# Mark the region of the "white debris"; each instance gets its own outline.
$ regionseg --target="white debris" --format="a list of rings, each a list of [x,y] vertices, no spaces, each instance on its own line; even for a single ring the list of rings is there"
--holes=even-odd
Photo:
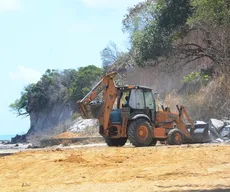
[[[219,138],[218,138],[212,142],[217,143],[221,143],[225,141]]]
[[[210,119],[211,124],[215,127],[217,131],[220,131],[224,126],[224,122],[220,120],[214,119]]]
[[[195,121],[195,125],[206,125],[208,124],[203,121]]]
[[[230,135],[230,125],[223,127],[220,131],[220,135],[224,137],[229,137]]]
[[[230,120],[224,120],[210,119],[209,127],[209,131],[210,130],[213,141],[211,142],[229,142],[230,140],[230,124],[229,126]]]
[[[226,125],[230,125],[230,120],[222,120],[225,124]]]
[[[76,119],[73,126],[71,126],[68,130],[68,131],[75,132],[80,132],[84,130],[85,128],[89,127],[98,126],[98,120],[94,119],[84,119],[80,117]]]

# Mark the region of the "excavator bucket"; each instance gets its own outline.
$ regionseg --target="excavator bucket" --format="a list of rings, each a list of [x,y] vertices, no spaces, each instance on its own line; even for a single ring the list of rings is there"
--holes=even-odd
[[[101,113],[103,106],[103,102],[93,102],[89,103],[85,103],[87,104],[79,103],[80,109],[81,114],[82,118],[87,119],[98,119]]]
[[[202,121],[196,121],[194,124],[194,128],[190,128],[190,132],[192,140],[192,143],[207,143],[211,141],[209,126],[208,124]]]
[[[114,79],[117,73],[116,72],[112,72],[105,75],[92,89],[83,99],[77,102],[79,106],[82,118],[87,119],[98,119],[103,113],[103,108],[105,108],[106,102],[106,100],[113,101],[115,97],[112,96],[116,95],[116,92],[117,90],[115,85],[114,83]],[[101,97],[102,95],[102,100],[100,100],[100,95]],[[109,96],[110,99],[105,98]],[[106,109],[110,109],[108,106]],[[106,96],[104,99],[103,95],[104,96]]]
[[[206,143],[210,141],[210,133],[208,124],[202,121],[195,121],[195,122],[192,120],[183,106],[179,107],[180,106],[176,105],[177,108],[179,113],[179,118],[177,119],[177,123],[179,127],[180,130],[183,130],[183,133],[188,137],[185,137],[185,143]],[[186,127],[185,129],[181,129],[185,126],[182,125],[186,125]],[[188,130],[185,130],[186,129]]]

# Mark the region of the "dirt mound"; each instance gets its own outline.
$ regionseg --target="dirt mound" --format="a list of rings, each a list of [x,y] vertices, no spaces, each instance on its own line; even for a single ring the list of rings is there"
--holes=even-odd
[[[62,139],[75,138],[81,136],[79,134],[71,132],[65,132],[60,134],[56,136],[55,135],[55,139]]]

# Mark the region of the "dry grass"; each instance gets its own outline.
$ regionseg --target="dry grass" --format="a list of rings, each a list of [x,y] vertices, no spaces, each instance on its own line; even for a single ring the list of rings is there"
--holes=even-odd
[[[176,112],[176,106],[177,104],[185,106],[191,117],[195,120],[202,120],[206,121],[211,118],[226,119],[230,119],[230,79],[223,75],[210,82],[207,86],[201,87],[197,92],[189,93],[189,91],[182,94],[179,94],[175,91],[167,95],[164,100],[165,105],[170,107],[171,111]]]

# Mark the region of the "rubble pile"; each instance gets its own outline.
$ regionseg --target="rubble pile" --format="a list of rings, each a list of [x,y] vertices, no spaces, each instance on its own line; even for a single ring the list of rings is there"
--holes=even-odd
[[[208,122],[210,133],[210,137],[212,140],[212,142],[230,142],[230,120],[222,120],[214,119],[210,119],[209,124]]]

